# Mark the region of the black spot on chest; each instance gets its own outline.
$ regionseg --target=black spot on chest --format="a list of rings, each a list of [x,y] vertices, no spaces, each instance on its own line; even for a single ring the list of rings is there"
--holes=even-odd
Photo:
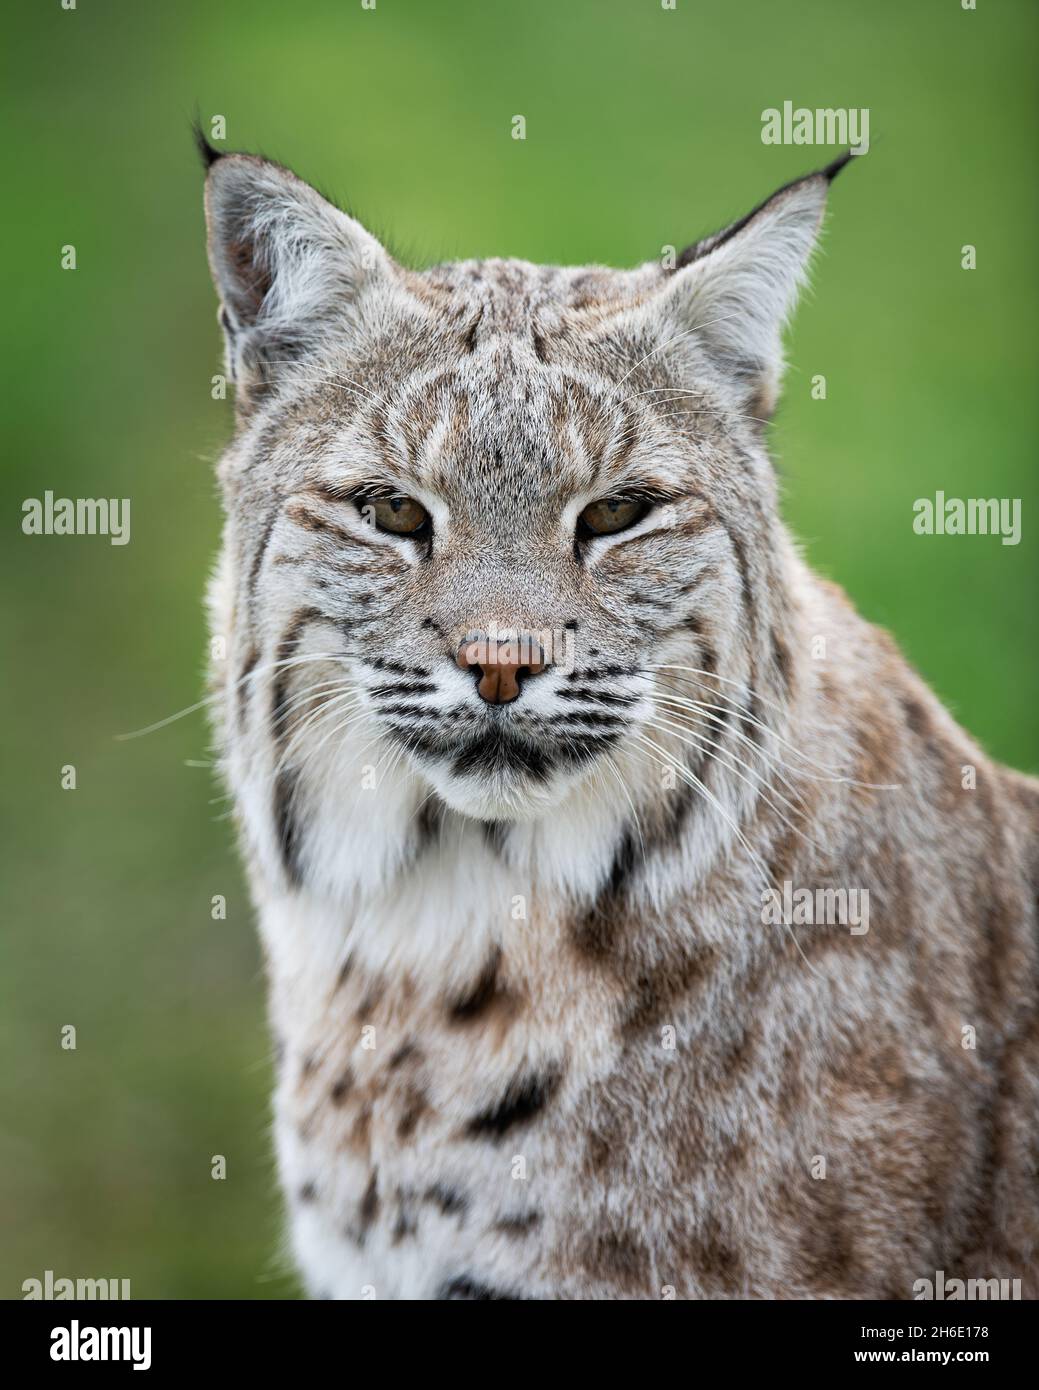
[[[496,1007],[505,997],[499,987],[499,975],[501,960],[501,949],[495,949],[477,980],[469,990],[452,1001],[448,1007],[448,1018],[457,1025],[476,1021]]]
[[[469,1137],[499,1140],[512,1129],[529,1121],[541,1112],[558,1090],[562,1074],[558,1069],[551,1069],[541,1074],[517,1077],[497,1104],[473,1117],[465,1128]]]
[[[523,1296],[515,1293],[503,1291],[480,1282],[469,1276],[460,1276],[449,1281],[441,1286],[436,1296],[437,1300],[474,1301],[522,1301]]]

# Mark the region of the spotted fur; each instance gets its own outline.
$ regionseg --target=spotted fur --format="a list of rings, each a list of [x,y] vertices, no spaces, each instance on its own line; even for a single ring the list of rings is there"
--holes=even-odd
[[[781,374],[780,334],[808,262],[835,167],[791,184],[732,227],[664,264],[623,271],[484,260],[405,270],[357,223],[280,166],[237,154],[211,160],[206,187],[210,255],[236,395],[237,430],[219,468],[228,520],[210,607],[228,655],[214,664],[219,738],[265,947],[278,1058],[274,1130],[294,1252],[314,1296],[453,1299],[910,1297],[914,1280],[946,1274],[1034,1279],[1039,1203],[1035,783],[990,763],[880,633],[806,568],[782,524],[763,432]],[[528,679],[514,704],[486,705],[454,658],[462,634],[497,627],[571,634],[575,660]],[[870,930],[762,923],[762,890],[783,884],[870,892]],[[374,489],[409,495],[428,509],[432,530],[422,543],[374,530],[356,503]],[[576,518],[595,499],[635,493],[651,507],[631,530],[581,543]]]

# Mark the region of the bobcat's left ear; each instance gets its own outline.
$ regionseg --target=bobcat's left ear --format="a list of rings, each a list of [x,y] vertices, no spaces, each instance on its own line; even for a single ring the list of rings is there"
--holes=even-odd
[[[225,333],[228,371],[236,385],[237,406],[244,414],[265,391],[281,362],[318,350],[334,329],[338,334],[362,318],[364,290],[390,272],[391,260],[379,242],[358,223],[290,171],[266,159],[244,154],[219,154],[198,134],[198,144],[208,169],[205,192],[210,269],[221,301],[220,321]]]
[[[663,288],[645,306],[658,319],[657,334],[675,337],[675,351],[681,353],[683,343],[700,347],[727,378],[745,390],[747,413],[764,419],[774,409],[783,363],[781,333],[803,283],[822,218],[830,183],[851,158],[847,153],[826,168],[783,187],[744,218],[682,251]]]

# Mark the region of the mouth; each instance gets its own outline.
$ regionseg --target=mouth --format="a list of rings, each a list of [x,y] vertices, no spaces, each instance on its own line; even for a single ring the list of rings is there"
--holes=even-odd
[[[496,718],[492,724],[462,738],[439,739],[423,735],[419,742],[409,741],[408,750],[422,772],[452,808],[475,819],[526,819],[560,800],[577,772],[609,749],[620,738],[618,732],[557,733],[546,723],[533,730],[519,730]]]
[[[593,759],[618,741],[620,733],[614,730],[572,731],[560,732],[547,723],[523,727],[496,719],[493,724],[463,737],[438,738],[426,736],[411,745],[412,750],[425,759],[446,763],[454,777],[499,776],[524,777],[544,783],[557,770],[572,770]]]
[[[535,782],[546,782],[555,766],[550,751],[506,728],[499,727],[486,730],[466,739],[447,755],[451,774],[456,777],[483,776],[493,778],[527,778]]]

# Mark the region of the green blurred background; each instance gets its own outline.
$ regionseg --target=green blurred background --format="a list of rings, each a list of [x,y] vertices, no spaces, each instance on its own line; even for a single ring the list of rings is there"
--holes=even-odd
[[[8,656],[0,1044],[0,1296],[17,1297],[29,1276],[130,1277],[134,1297],[284,1297],[297,1291],[283,1257],[268,1131],[269,1059],[260,961],[221,789],[212,780],[203,714],[134,742],[113,739],[199,699],[206,641],[200,600],[220,529],[211,466],[229,432],[232,406],[209,398],[220,347],[204,254],[200,174],[187,129],[194,111],[227,118],[227,146],[268,152],[344,200],[412,264],[477,253],[629,265],[727,222],[789,178],[827,161],[834,151],[762,145],[760,111],[771,106],[869,107],[873,149],[835,184],[823,253],[790,340],[791,369],[772,439],[785,478],[787,515],[814,565],[844,585],[867,615],[888,627],[954,711],[998,759],[1039,770],[1035,589],[1037,198],[1034,82],[1039,12],[1033,0],[981,0],[975,13],[953,0],[679,0],[673,13],[654,0],[387,0],[316,3],[82,0],[73,12],[44,1],[8,15],[8,154],[3,371],[7,399],[2,610]],[[23,537],[20,504],[50,488],[59,496],[132,498],[132,542],[120,549],[100,537]],[[951,496],[1022,497],[1024,541],[914,536],[911,503],[939,489]],[[960,269],[962,244],[977,245],[978,269]],[[59,768],[75,764],[78,789],[60,790]],[[227,921],[211,920],[210,898],[227,895]],[[828,400],[810,399],[813,374],[826,374]],[[78,269],[60,269],[60,247],[76,245]],[[526,142],[509,137],[513,114],[527,116]],[[227,1156],[227,1180],[210,1178],[211,1155]],[[59,1047],[64,1024],[79,1030],[75,1052]]]

